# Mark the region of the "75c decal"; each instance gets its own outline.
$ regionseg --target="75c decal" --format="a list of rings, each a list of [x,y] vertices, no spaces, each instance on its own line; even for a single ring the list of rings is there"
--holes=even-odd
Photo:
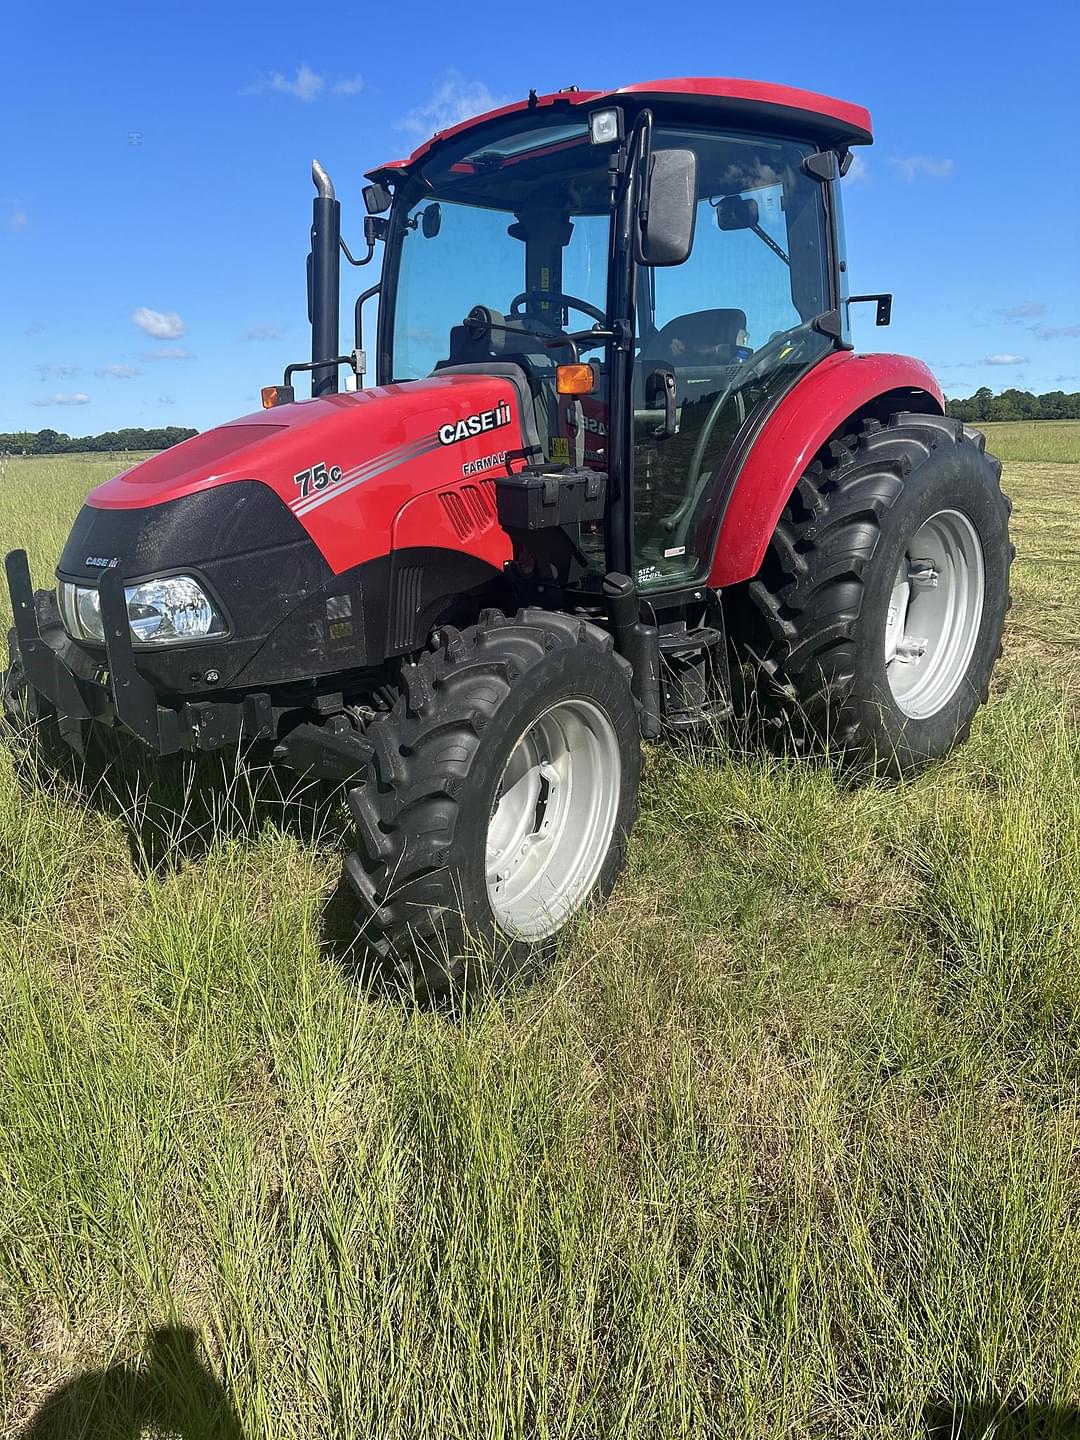
[[[342,469],[336,465],[329,467],[323,462],[318,463],[294,475],[292,482],[300,488],[300,498],[306,498],[309,494],[326,489],[330,485],[337,483],[342,477]]]

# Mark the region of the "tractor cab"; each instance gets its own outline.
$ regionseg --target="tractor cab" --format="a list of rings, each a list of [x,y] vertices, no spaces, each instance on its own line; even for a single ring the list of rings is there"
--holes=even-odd
[[[864,137],[855,123],[832,120],[832,147],[823,146],[823,117],[718,106],[705,97],[615,94],[590,107],[579,92],[568,92],[437,139],[407,162],[373,171],[368,204],[391,201],[388,221],[376,222],[386,242],[377,346],[379,383],[412,380],[460,367],[515,368],[526,375],[545,467],[591,468],[612,476],[613,524],[588,523],[576,537],[597,583],[607,569],[625,569],[645,591],[690,585],[706,573],[724,496],[715,484],[747,422],[829,352],[844,344],[837,180],[850,144]],[[650,222],[679,234],[683,243],[648,253]],[[565,382],[562,366],[586,363],[591,374]]]

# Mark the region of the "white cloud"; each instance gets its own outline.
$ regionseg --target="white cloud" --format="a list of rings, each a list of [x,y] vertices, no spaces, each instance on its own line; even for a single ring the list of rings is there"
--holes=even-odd
[[[305,103],[311,102],[319,96],[325,87],[325,78],[311,69],[306,63],[301,63],[293,80],[287,79],[285,75],[279,72],[274,72],[270,79],[268,88],[273,92],[286,94]]]
[[[185,324],[177,312],[160,312],[141,305],[132,312],[131,319],[134,325],[145,333],[157,339],[177,339],[185,333]]]
[[[138,376],[141,372],[138,367],[127,364],[109,364],[97,369],[95,373],[101,378],[128,379]]]
[[[1074,338],[1080,336],[1080,324],[1072,324],[1064,326],[1043,326],[1033,327],[1035,332],[1039,339],[1046,341],[1064,337]]]
[[[152,362],[172,360],[185,360],[194,358],[193,353],[185,347],[167,346],[155,350],[142,352],[139,358],[145,362]]]
[[[862,154],[853,151],[851,163],[845,177],[847,184],[851,185],[866,181],[869,174],[869,168]]]
[[[270,341],[278,341],[283,338],[280,330],[277,326],[270,324],[257,324],[248,328],[244,335],[244,339],[251,342]]]
[[[996,312],[1011,323],[1019,323],[1026,319],[1037,317],[1045,312],[1046,306],[1043,302],[1031,301],[1024,301],[1007,307],[1002,307]]]
[[[39,377],[43,381],[54,378],[69,378],[78,374],[80,370],[79,364],[68,362],[47,362],[35,366]]]
[[[3,228],[9,232],[18,233],[28,228],[30,223],[27,211],[20,207],[15,207],[3,221]]]
[[[325,76],[314,71],[305,61],[297,67],[295,77],[291,79],[281,71],[273,71],[269,77],[243,89],[240,93],[244,96],[252,96],[269,92],[288,95],[304,103],[310,103],[319,97],[325,88]]]
[[[955,163],[952,159],[931,157],[922,155],[915,155],[904,157],[893,157],[890,162],[898,171],[905,181],[912,182],[918,178],[927,178],[937,180],[947,179],[952,176],[955,170]]]
[[[314,71],[305,61],[297,67],[295,76],[291,78],[285,72],[275,71],[265,78],[243,89],[239,93],[246,97],[273,93],[286,95],[303,103],[310,103],[329,93],[338,96],[350,97],[358,95],[364,87],[363,77],[359,74],[344,77],[328,82],[326,74]]]
[[[988,365],[999,366],[1019,367],[1028,363],[1028,357],[1020,355],[1007,353],[999,353],[984,357],[983,363]]]
[[[175,403],[175,397],[171,395],[158,396],[158,403],[163,405],[170,406]]]
[[[398,128],[422,137],[444,130],[482,113],[510,103],[511,97],[496,94],[482,81],[465,79],[456,71],[450,71],[425,103],[409,111],[398,123]]]
[[[63,406],[78,406],[90,403],[90,398],[86,393],[79,392],[77,393],[58,393],[43,398],[31,400],[31,404],[38,407]]]

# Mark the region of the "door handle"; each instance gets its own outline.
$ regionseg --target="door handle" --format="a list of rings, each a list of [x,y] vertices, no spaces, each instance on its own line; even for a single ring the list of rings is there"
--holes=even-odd
[[[671,438],[678,433],[676,398],[676,383],[673,371],[658,368],[651,373],[646,380],[645,393],[646,406],[651,409],[658,408],[658,403],[662,395],[665,415],[663,424],[656,426],[652,433],[655,439]]]

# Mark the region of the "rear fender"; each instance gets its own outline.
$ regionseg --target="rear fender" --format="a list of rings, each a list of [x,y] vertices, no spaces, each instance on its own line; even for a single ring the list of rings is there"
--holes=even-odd
[[[944,396],[931,370],[920,361],[900,355],[836,352],[820,362],[782,398],[753,442],[738,471],[718,533],[708,584],[719,589],[751,579],[759,570],[779,518],[797,482],[827,441],[861,413],[886,414],[905,409],[937,414],[944,413]]]

